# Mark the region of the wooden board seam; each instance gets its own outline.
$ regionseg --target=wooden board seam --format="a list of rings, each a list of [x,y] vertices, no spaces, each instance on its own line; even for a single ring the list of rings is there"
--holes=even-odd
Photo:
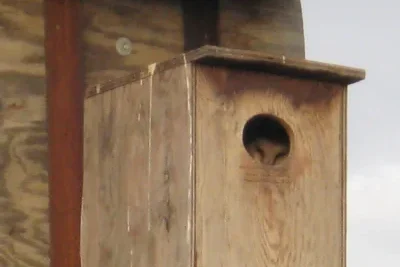
[[[143,79],[155,73],[164,71],[179,65],[195,62],[203,64],[216,65],[222,65],[234,67],[240,67],[247,70],[255,70],[288,76],[322,81],[326,81],[346,85],[365,79],[365,70],[337,65],[322,63],[314,61],[294,59],[287,58],[283,55],[279,57],[269,54],[251,51],[218,47],[206,45],[198,49],[193,50],[166,61],[158,63],[154,63],[134,73],[103,83],[88,86],[86,90],[86,97],[88,98],[105,92],[135,81]]]

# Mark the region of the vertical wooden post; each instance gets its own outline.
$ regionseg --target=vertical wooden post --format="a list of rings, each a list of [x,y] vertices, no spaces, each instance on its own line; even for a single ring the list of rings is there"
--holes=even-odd
[[[83,171],[83,98],[84,88],[81,47],[80,40],[80,20],[81,4],[79,0],[45,0],[45,40],[47,79],[49,154],[50,234],[50,261],[52,267],[80,267],[80,225]]]
[[[219,0],[193,0],[189,1],[185,0],[181,0],[181,4],[183,13],[184,39],[184,50],[187,51],[198,48],[205,45],[219,45]]]

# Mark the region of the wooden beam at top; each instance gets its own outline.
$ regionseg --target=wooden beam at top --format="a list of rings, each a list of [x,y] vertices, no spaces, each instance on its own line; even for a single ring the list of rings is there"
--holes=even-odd
[[[83,98],[84,89],[80,30],[81,0],[44,0],[45,14],[45,47],[47,79],[49,152],[50,235],[50,261],[52,267],[80,267],[80,226],[83,171]]]
[[[183,14],[184,50],[187,51],[198,48],[204,45],[219,45],[219,16],[220,12],[219,7],[219,0],[181,0]]]

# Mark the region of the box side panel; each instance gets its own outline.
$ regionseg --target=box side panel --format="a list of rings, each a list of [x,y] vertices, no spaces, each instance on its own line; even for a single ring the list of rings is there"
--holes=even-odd
[[[85,106],[84,175],[81,238],[81,245],[82,267],[113,266],[133,266],[147,267],[148,231],[148,215],[149,205],[148,201],[149,183],[148,168],[149,98],[149,81],[145,80],[140,83],[130,84],[117,89],[86,100]]]
[[[243,71],[206,67],[196,67],[196,239],[197,267],[227,266],[234,267],[251,266],[338,267],[343,265],[344,248],[343,203],[344,199],[343,170],[343,87],[336,85],[288,78]],[[260,113],[271,114],[283,120],[289,134],[291,143],[289,155],[281,163],[271,166],[263,165],[249,156],[242,142],[242,132],[247,120]]]
[[[82,223],[82,258],[84,267],[101,266],[175,267],[188,267],[191,261],[192,239],[192,195],[193,163],[191,139],[192,131],[192,123],[191,68],[189,64],[163,72],[160,72],[142,81],[122,87],[88,99],[85,108],[85,166]]]
[[[149,152],[150,190],[149,195],[150,206],[149,215],[150,215],[148,228],[150,233],[149,240],[149,267],[186,267],[191,266],[192,237],[193,233],[192,223],[193,189],[193,168],[192,141],[193,129],[192,106],[191,65],[182,65],[178,67],[155,74],[150,81],[150,87],[151,99],[150,104],[151,130]]]
[[[348,94],[348,86],[345,86],[342,91],[341,104],[341,109],[340,107],[341,115],[340,137],[341,155],[340,157],[341,161],[340,169],[341,167],[341,178],[342,200],[342,222],[341,226],[342,232],[342,238],[341,242],[342,246],[342,261],[341,266],[343,267],[347,266],[347,116]]]

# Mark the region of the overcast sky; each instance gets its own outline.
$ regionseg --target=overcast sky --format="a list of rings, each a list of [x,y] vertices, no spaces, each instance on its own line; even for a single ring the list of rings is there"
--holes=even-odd
[[[302,0],[304,22],[306,41],[306,55],[307,59],[364,68],[367,72],[367,80],[349,87],[348,128],[348,267],[400,267],[400,119],[400,2],[395,0],[366,1],[362,0]]]

